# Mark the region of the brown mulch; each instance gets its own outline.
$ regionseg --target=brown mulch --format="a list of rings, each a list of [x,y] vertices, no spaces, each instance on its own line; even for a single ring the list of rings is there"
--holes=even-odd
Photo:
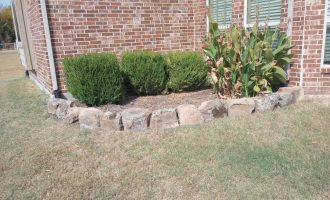
[[[217,99],[217,95],[213,93],[212,88],[193,92],[176,93],[172,93],[167,95],[145,96],[129,96],[125,104],[121,105],[107,104],[98,108],[104,111],[119,112],[125,109],[135,107],[146,108],[152,111],[154,110],[168,108],[175,108],[180,105],[185,104],[192,104],[198,107],[202,102],[210,100]]]

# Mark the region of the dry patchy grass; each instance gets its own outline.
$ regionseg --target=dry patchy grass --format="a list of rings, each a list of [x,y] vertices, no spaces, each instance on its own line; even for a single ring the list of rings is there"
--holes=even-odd
[[[330,108],[315,101],[307,101],[266,114],[256,114],[251,117],[229,118],[218,120],[208,124],[180,128],[172,130],[149,131],[144,133],[89,131],[81,131],[78,127],[65,125],[49,117],[46,112],[46,97],[36,88],[32,82],[24,78],[15,79],[4,81],[0,80],[0,199],[329,199],[330,177]]]
[[[10,50],[3,50],[1,51],[0,52],[0,80],[1,82],[18,78],[20,78],[24,75],[24,71],[22,66],[20,66],[20,63],[18,58],[18,54],[16,51]]]

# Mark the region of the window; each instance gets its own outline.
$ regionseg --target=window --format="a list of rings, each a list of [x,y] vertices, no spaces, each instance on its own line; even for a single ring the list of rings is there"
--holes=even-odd
[[[256,22],[257,16],[257,6],[259,9],[259,22],[262,23],[268,22],[269,27],[270,26],[275,26],[279,24],[280,23],[281,13],[281,0],[245,0],[246,11],[245,12],[245,22],[247,26],[251,26]]]
[[[230,26],[232,18],[232,0],[209,0],[210,9],[211,15],[211,20],[216,22],[218,23],[220,27],[226,26]]]
[[[324,57],[324,64],[330,64],[330,0],[327,1],[327,5],[326,22],[326,31],[325,40]]]

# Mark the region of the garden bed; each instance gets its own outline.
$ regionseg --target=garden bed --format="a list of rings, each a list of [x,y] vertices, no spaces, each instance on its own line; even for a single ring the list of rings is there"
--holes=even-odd
[[[267,112],[272,111],[277,108],[287,106],[295,103],[303,98],[304,94],[303,90],[298,87],[283,87],[277,92],[249,98],[233,99],[223,100],[219,99],[209,90],[204,90],[197,92],[174,94],[158,96],[154,96],[131,98],[127,104],[121,106],[113,105],[108,105],[100,107],[79,107],[77,102],[68,100],[51,98],[48,103],[48,113],[67,123],[79,123],[81,128],[96,129],[115,130],[119,131],[123,130],[142,131],[149,128],[154,129],[174,128],[180,126],[199,124],[211,121],[218,118],[241,116],[247,116],[257,112]]]
[[[206,89],[198,91],[191,92],[173,93],[166,95],[140,96],[128,96],[124,104],[120,105],[108,104],[98,107],[101,110],[105,112],[107,111],[114,112],[120,112],[126,109],[136,107],[145,108],[151,110],[166,109],[175,108],[180,105],[185,104],[191,104],[197,107],[204,101],[213,100],[219,98],[214,93],[212,89]]]
[[[263,30],[258,30],[259,24],[255,24],[253,30],[246,32],[245,27],[233,26],[223,34],[216,23],[211,23],[210,32],[203,49],[204,57],[198,52],[174,52],[166,54],[142,51],[132,52],[125,52],[119,60],[114,53],[88,54],[65,58],[63,62],[68,90],[76,98],[90,107],[77,107],[80,103],[58,99],[50,99],[48,106],[48,112],[63,120],[67,123],[79,122],[82,128],[96,129],[125,130],[143,131],[149,128],[155,129],[172,128],[180,126],[198,124],[211,121],[216,118],[251,115],[256,112],[265,112],[295,103],[303,97],[303,90],[298,87],[291,87],[281,88],[278,92],[274,93],[279,87],[287,84],[287,76],[285,68],[291,61],[290,49],[293,48],[289,38],[278,30],[272,31],[268,27]],[[218,92],[214,95],[212,90],[200,90],[211,86]],[[170,90],[170,95],[160,95]],[[126,96],[131,93],[138,96]]]

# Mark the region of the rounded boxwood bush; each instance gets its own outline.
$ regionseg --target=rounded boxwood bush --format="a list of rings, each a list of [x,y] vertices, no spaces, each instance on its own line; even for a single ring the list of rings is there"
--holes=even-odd
[[[177,52],[166,55],[166,59],[168,68],[169,79],[167,84],[167,88],[171,91],[175,92],[190,91],[196,90],[204,88],[208,85],[208,68],[206,62],[203,58],[201,54],[197,52]]]
[[[165,89],[167,76],[166,75],[166,64],[165,60],[161,54],[153,52],[126,52],[122,57],[121,66],[127,82],[135,93],[141,95],[150,95],[159,94]]]
[[[76,98],[82,102],[90,106],[99,105],[109,103],[118,103],[122,102],[124,95],[123,78],[119,66],[119,62],[114,54],[88,54],[72,57],[66,57],[63,62],[64,68],[64,73],[66,80],[68,89],[71,94]]]

